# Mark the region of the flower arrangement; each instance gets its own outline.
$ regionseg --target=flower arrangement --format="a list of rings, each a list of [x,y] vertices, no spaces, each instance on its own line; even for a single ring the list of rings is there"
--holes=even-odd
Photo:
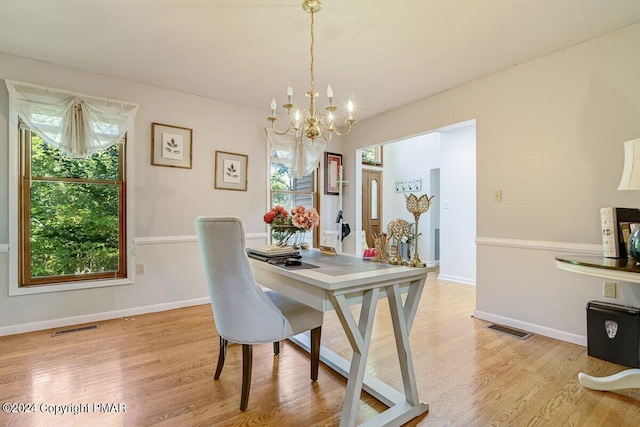
[[[265,214],[263,218],[264,222],[270,225],[273,239],[278,246],[285,246],[290,238],[300,231],[304,232],[309,231],[313,228],[319,225],[319,215],[313,207],[308,209],[302,206],[298,206],[291,210],[291,215],[282,205],[277,205]]]
[[[309,231],[313,228],[319,225],[319,215],[314,208],[307,209],[302,206],[298,206],[292,210],[292,216],[291,220],[293,225],[300,229],[307,231]]]

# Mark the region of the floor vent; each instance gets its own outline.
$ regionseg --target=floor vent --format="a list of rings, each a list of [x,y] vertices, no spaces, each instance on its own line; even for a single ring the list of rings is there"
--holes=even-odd
[[[496,324],[492,324],[485,327],[485,328],[489,329],[523,340],[528,338],[533,335],[528,332],[519,330],[505,326]]]
[[[76,332],[91,330],[98,329],[98,325],[90,325],[92,326],[87,326],[55,331],[52,335],[52,337],[55,337],[65,335]]]

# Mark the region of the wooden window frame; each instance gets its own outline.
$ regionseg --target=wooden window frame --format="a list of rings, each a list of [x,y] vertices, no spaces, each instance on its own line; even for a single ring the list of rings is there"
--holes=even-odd
[[[31,166],[32,130],[21,121],[18,126],[19,132],[19,160],[20,170],[18,194],[19,201],[18,208],[18,288],[25,288],[38,286],[102,280],[123,279],[127,278],[127,237],[126,150],[126,134],[118,145],[118,180],[97,180],[73,178],[47,177],[31,177]],[[118,271],[94,273],[35,277],[31,277],[31,223],[30,219],[31,205],[30,189],[32,181],[51,182],[82,183],[100,185],[118,185],[119,203],[118,213],[119,217],[118,226],[119,251],[118,258]]]

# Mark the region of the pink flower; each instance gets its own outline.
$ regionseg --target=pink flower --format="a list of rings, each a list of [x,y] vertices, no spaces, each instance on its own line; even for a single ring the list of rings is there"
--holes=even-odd
[[[319,225],[319,216],[317,212],[314,208],[307,209],[302,206],[296,206],[292,211],[292,215],[291,221],[294,226],[308,231],[315,227]]]

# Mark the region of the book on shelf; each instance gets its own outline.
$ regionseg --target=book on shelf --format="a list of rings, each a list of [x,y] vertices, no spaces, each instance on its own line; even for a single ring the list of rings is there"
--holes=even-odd
[[[627,258],[627,245],[630,237],[636,227],[640,227],[640,209],[630,208],[606,207],[600,209],[601,219],[601,225],[603,249],[603,256],[609,258]]]

